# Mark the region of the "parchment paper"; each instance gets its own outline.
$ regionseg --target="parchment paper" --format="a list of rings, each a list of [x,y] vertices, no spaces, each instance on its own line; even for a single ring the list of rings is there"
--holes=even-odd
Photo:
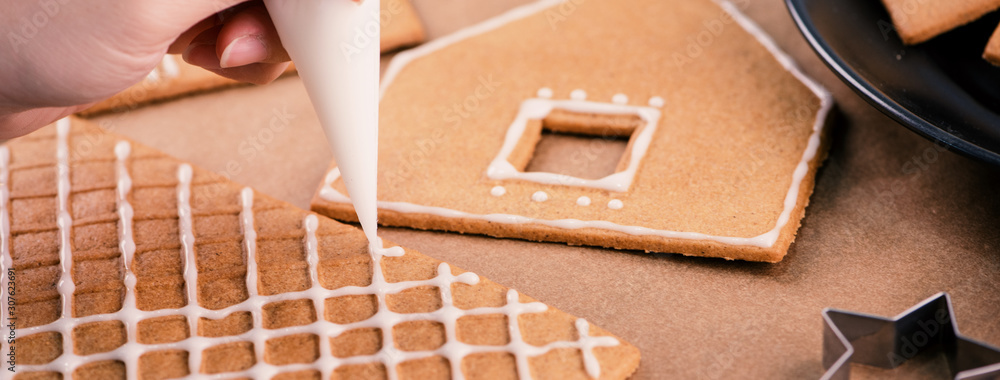
[[[818,175],[816,188],[799,234],[787,257],[779,264],[748,263],[550,244],[404,229],[380,229],[381,236],[490,278],[597,324],[640,347],[643,357],[635,379],[668,378],[816,378],[821,375],[822,326],[820,312],[826,306],[891,316],[942,290],[952,294],[959,327],[965,335],[1000,346],[1000,170],[943,150],[885,117],[848,89],[819,61],[794,26],[782,2],[755,0],[745,10],[810,74],[834,93],[839,107],[830,156]],[[237,88],[188,98],[97,119],[101,125],[305,208],[322,178],[331,156],[299,79],[293,76],[266,86]],[[432,39],[500,13],[527,0],[413,0]],[[853,378],[949,378],[944,358],[931,356],[915,359],[893,372],[855,365]]]

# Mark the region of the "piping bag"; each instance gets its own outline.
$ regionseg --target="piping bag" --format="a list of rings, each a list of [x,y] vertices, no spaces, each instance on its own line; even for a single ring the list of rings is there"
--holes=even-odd
[[[272,19],[283,45],[295,64],[325,133],[348,193],[370,245],[377,245],[377,163],[380,56],[380,0],[264,0],[265,5]]]

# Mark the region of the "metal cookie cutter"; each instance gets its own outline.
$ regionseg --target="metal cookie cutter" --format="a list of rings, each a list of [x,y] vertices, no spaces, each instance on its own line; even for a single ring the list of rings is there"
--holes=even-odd
[[[956,380],[977,379],[1000,379],[1000,349],[965,337],[959,333],[949,295],[942,291],[892,318],[888,318],[827,308],[823,310],[824,329],[823,350],[823,366],[827,369],[821,380],[848,380],[850,373],[850,364],[855,363],[884,368],[894,368],[920,353],[927,352],[945,353],[952,374]]]

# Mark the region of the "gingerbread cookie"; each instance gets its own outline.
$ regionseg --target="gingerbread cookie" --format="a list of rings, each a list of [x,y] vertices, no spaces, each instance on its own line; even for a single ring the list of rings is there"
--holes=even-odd
[[[894,26],[905,44],[918,44],[950,30],[973,21],[986,14],[1000,7],[1000,0],[882,0],[889,12]]]
[[[167,100],[181,96],[243,84],[223,77],[184,62],[179,56],[167,55],[159,65],[141,82],[110,98],[98,103],[79,114],[83,117],[92,116],[107,112],[121,112],[154,102]],[[409,0],[383,0],[381,4],[381,22],[380,47],[383,52],[395,50],[401,47],[417,44],[424,40],[424,31],[416,12]],[[286,74],[295,72],[294,64],[286,70]]]
[[[625,378],[635,370],[640,356],[636,348],[593,325],[476,275],[387,242],[371,250],[362,231],[299,209],[77,120],[64,120],[0,147],[0,228],[4,298],[3,326],[11,325],[14,344],[3,347],[17,378],[142,379],[215,376],[261,378],[553,378]]]
[[[220,76],[196,66],[186,63],[179,55],[165,55],[160,63],[144,80],[113,96],[79,113],[83,117],[98,115],[107,112],[122,112],[134,109],[150,103],[172,99],[178,97],[243,84],[234,80]],[[285,73],[294,72],[294,66],[289,66]]]
[[[423,42],[425,36],[422,24],[415,9],[409,0],[382,0],[380,4],[381,29],[380,34],[380,48],[383,53],[398,49],[402,47],[415,45]]]
[[[827,151],[824,124],[833,100],[824,89],[801,73],[764,33],[730,3],[704,0],[678,2],[593,0],[573,4],[546,0],[516,9],[507,14],[398,55],[386,73],[380,110],[379,203],[381,224],[597,246],[769,262],[781,261],[795,236],[813,188],[815,174]],[[343,220],[357,220],[334,164],[311,204],[314,211]],[[605,165],[610,172],[588,177],[574,172],[589,165],[602,145],[619,145],[620,158]],[[540,140],[569,131],[586,141],[554,155]],[[541,153],[554,158],[566,169],[537,169]]]

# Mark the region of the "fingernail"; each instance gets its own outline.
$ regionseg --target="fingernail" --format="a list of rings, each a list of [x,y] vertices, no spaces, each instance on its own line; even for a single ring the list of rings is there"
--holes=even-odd
[[[233,40],[224,50],[220,58],[220,67],[227,68],[241,66],[261,61],[267,57],[267,50],[261,39],[248,35]]]
[[[184,61],[193,65],[205,68],[206,69],[221,69],[216,53],[216,48],[214,44],[190,44],[182,54]]]

